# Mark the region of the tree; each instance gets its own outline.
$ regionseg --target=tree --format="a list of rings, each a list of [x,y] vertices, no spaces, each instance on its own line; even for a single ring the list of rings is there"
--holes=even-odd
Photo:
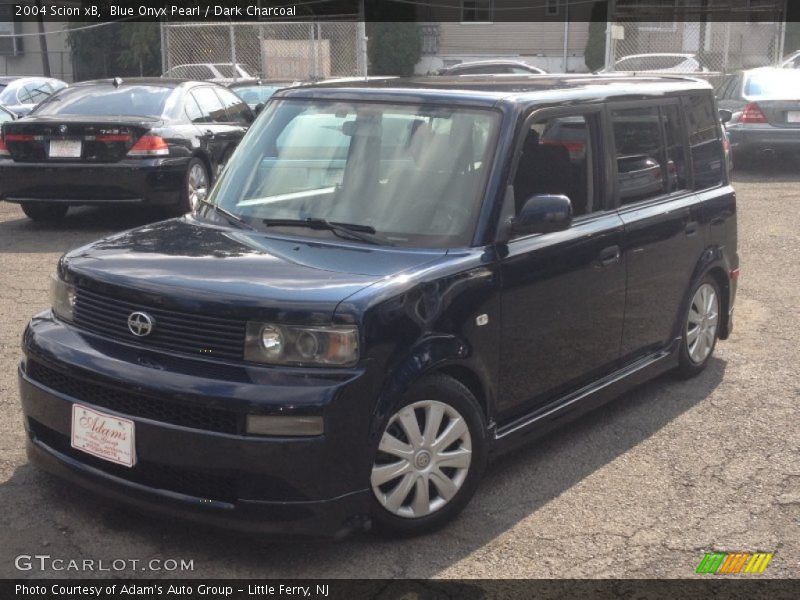
[[[605,66],[606,38],[606,22],[608,18],[608,1],[599,1],[593,5],[591,13],[591,20],[589,27],[588,37],[584,53],[585,57],[585,64],[590,71],[595,71]]]
[[[67,36],[67,42],[70,48],[75,66],[75,80],[144,75],[161,75],[161,56],[159,23],[126,23],[110,23],[89,29],[70,31]],[[85,24],[76,23],[75,28]]]
[[[120,53],[119,61],[122,66],[137,69],[140,76],[144,76],[146,70],[151,74],[160,74],[160,31],[155,23],[127,23],[127,47]],[[155,72],[152,67],[156,67]]]
[[[370,72],[377,75],[390,75],[409,76],[414,73],[414,68],[421,56],[421,40],[419,30],[416,24],[412,22],[380,22],[371,24],[369,35],[369,50]]]

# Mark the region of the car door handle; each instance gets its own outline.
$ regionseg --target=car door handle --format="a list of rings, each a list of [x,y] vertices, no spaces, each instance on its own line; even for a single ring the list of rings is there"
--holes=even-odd
[[[620,261],[621,254],[619,246],[615,245],[604,249],[600,252],[599,261],[600,265],[604,267],[609,266]]]
[[[687,223],[685,226],[685,232],[687,236],[692,236],[696,234],[698,230],[698,223],[695,221],[694,221]]]

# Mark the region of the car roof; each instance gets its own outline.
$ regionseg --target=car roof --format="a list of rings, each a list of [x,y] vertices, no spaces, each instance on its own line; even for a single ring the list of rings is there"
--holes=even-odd
[[[240,79],[227,85],[228,89],[239,87],[244,87],[271,86],[287,84],[289,85],[297,83],[299,80],[273,80],[257,79]]]
[[[9,84],[13,82],[21,80],[34,79],[38,80],[59,81],[58,79],[50,77],[40,76],[0,76],[0,84]]]
[[[130,86],[147,86],[171,88],[176,88],[185,84],[219,85],[214,82],[206,81],[199,81],[177,78],[149,77],[137,77],[135,78],[122,78],[119,87]],[[115,79],[99,79],[85,81],[73,84],[71,87],[96,86],[113,86]]]
[[[620,60],[631,58],[660,57],[677,56],[687,58],[696,58],[696,55],[692,53],[645,53],[641,54],[637,54],[624,56],[619,59]]]
[[[767,73],[772,72],[778,75],[791,77],[791,75],[787,75],[787,69],[782,67],[770,66],[765,66],[744,70],[740,72],[747,76],[760,73]],[[789,73],[793,71],[793,69],[788,69]]]
[[[532,66],[522,60],[502,59],[486,59],[488,60],[466,61],[446,68],[455,68],[464,66],[495,65],[493,64],[508,65],[517,65]]]
[[[595,97],[643,96],[693,90],[706,91],[714,89],[707,81],[684,75],[576,74],[526,74],[522,75],[479,75],[433,76],[333,83],[322,83],[279,90],[274,98],[314,98],[411,102],[425,102],[466,105],[493,106],[502,101],[522,104],[570,99],[589,99]]]

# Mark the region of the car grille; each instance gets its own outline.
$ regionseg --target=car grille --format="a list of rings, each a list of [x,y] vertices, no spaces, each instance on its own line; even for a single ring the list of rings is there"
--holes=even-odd
[[[238,494],[236,477],[222,476],[209,472],[171,466],[153,462],[141,461],[131,468],[111,463],[71,447],[69,437],[47,427],[33,419],[29,419],[29,427],[34,437],[47,446],[56,451],[113,476],[149,487],[175,492],[195,497],[232,503],[237,500]]]
[[[84,289],[77,288],[74,310],[74,323],[81,328],[131,343],[197,356],[243,361],[246,324],[244,320],[204,316],[155,308],[121,300]],[[141,337],[133,335],[128,327],[128,317],[135,311],[146,312],[154,321],[153,331],[149,335]]]
[[[47,387],[92,405],[110,409],[125,415],[150,419],[161,422],[197,429],[230,434],[239,434],[242,429],[240,425],[243,420],[238,413],[222,409],[191,405],[160,397],[156,397],[120,390],[110,386],[101,385],[68,375],[44,365],[37,361],[29,359],[26,366],[26,372],[29,378]]]

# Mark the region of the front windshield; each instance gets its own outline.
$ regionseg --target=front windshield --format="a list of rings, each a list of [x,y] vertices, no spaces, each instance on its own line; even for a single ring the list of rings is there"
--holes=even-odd
[[[800,97],[800,70],[777,70],[751,74],[746,81],[744,95],[750,97],[786,99],[794,99]]]
[[[209,199],[257,228],[276,224],[268,221],[318,219],[375,229],[375,242],[405,246],[438,247],[470,245],[492,158],[500,116],[495,111],[405,104],[284,100],[272,103],[245,138]],[[332,231],[280,226],[279,231],[308,236],[332,236]]]

